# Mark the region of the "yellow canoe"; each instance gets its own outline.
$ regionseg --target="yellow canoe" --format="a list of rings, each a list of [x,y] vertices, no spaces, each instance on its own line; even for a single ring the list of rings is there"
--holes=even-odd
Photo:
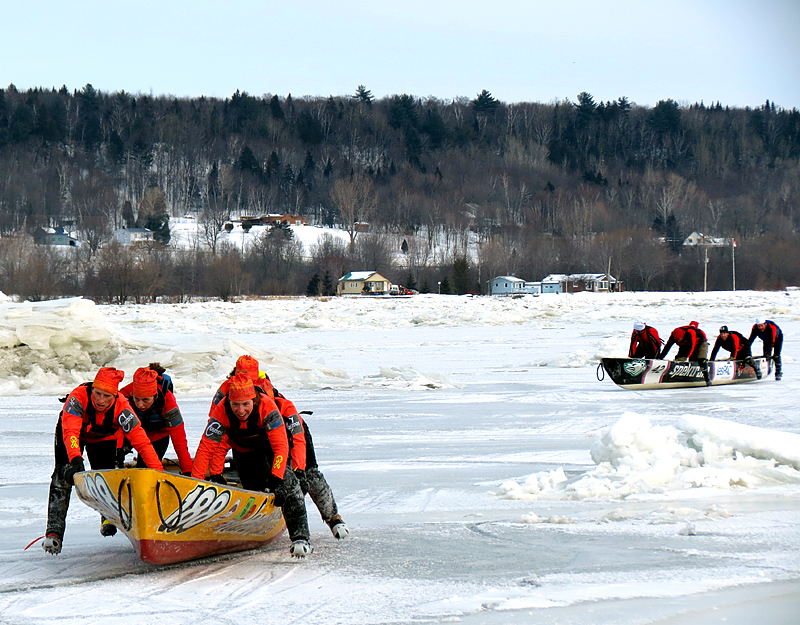
[[[133,468],[82,472],[75,475],[75,486],[80,499],[115,524],[128,538],[143,561],[154,564],[167,564],[213,555],[258,548],[276,540],[286,530],[281,510],[272,505],[273,496],[267,493],[250,491],[150,469]]]

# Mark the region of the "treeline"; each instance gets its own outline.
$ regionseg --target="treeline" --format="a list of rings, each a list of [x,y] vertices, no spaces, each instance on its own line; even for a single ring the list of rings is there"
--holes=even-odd
[[[209,281],[214,273],[244,276],[234,286],[235,295],[323,292],[326,273],[334,281],[348,270],[376,269],[397,283],[462,285],[456,290],[479,291],[488,278],[507,273],[535,281],[550,273],[610,272],[632,289],[693,290],[703,289],[703,251],[681,246],[691,231],[736,240],[736,287],[773,289],[800,282],[800,112],[766,104],[756,109],[662,101],[650,109],[620,99],[601,103],[585,92],[574,101],[506,104],[486,92],[450,101],[402,95],[376,99],[362,85],[349,97],[301,98],[236,93],[225,100],[98,92],[90,84],[76,91],[36,89],[21,92],[12,86],[0,90],[0,291],[22,294],[20,275],[29,274],[34,285],[54,280],[51,295],[78,293],[100,298],[111,296],[102,269],[112,230],[125,224],[151,227],[165,246],[126,251],[141,270],[150,258],[167,271],[143,296],[218,295]],[[339,246],[330,240],[302,253],[284,228],[263,237],[263,244],[242,250],[219,244],[225,223],[232,218],[282,212],[311,215],[316,224],[339,225],[351,233],[351,246]],[[27,233],[65,224],[87,243],[71,256],[34,248],[23,258],[14,255]],[[184,214],[198,215],[204,237],[194,250],[170,249],[169,219]],[[732,281],[731,248],[709,250],[708,289],[729,289]],[[63,257],[69,268],[57,271],[47,267]],[[463,273],[466,258],[468,275],[455,280],[454,265]]]

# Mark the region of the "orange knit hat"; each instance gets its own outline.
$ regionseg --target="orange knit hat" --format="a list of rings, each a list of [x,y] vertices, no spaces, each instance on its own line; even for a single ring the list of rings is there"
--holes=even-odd
[[[257,360],[248,355],[243,355],[237,359],[235,372],[247,374],[250,379],[254,382],[259,379],[259,364]]]
[[[238,373],[229,380],[228,397],[229,401],[247,401],[256,397],[256,392],[252,381],[247,373]]]
[[[147,398],[156,396],[158,392],[158,375],[156,371],[148,367],[144,367],[136,370],[133,379],[133,386],[132,393],[134,397],[141,398]]]
[[[117,396],[119,383],[124,379],[124,371],[111,367],[103,367],[98,371],[92,384],[93,388],[109,393]]]

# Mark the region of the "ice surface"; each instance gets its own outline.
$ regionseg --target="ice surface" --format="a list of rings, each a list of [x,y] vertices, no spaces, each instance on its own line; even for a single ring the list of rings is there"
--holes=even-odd
[[[796,364],[800,321],[798,293],[739,293],[574,295],[510,298],[423,296],[403,299],[333,298],[328,300],[278,299],[172,305],[100,306],[78,299],[27,305],[0,300],[0,623],[128,623],[150,618],[161,623],[234,623],[261,612],[278,621],[312,623],[712,623],[795,623],[800,609],[800,422],[797,411],[800,369]],[[321,467],[333,488],[351,536],[336,543],[308,500],[314,554],[301,564],[288,557],[288,541],[265,550],[158,569],[141,563],[124,536],[100,537],[98,515],[73,498],[62,555],[48,558],[38,546],[22,548],[43,532],[59,394],[90,378],[99,365],[111,364],[129,373],[155,359],[165,364],[175,380],[191,449],[196,447],[206,419],[211,394],[242,352],[256,355],[273,380],[309,417]],[[774,319],[785,331],[784,380],[706,388],[630,392],[596,379],[597,358],[625,354],[633,319],[642,318],[664,333],[695,318],[712,338],[722,322],[747,334],[757,313]]]

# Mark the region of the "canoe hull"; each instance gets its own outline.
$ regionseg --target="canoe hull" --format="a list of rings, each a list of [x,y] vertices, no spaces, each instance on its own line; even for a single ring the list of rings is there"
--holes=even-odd
[[[706,383],[700,366],[694,362],[681,361],[651,360],[624,358],[602,358],[601,363],[604,370],[617,385],[625,389],[638,390],[697,387],[705,387]],[[712,386],[757,381],[756,371],[744,361],[708,361],[709,378]],[[753,358],[754,362],[760,369],[762,379],[766,379],[772,371],[771,359]]]
[[[149,469],[118,469],[85,472],[74,475],[76,490],[81,500],[115,524],[127,537],[143,561],[153,564],[169,564],[208,556],[258,548],[274,541],[286,530],[281,510],[272,506],[272,494],[249,491]]]

